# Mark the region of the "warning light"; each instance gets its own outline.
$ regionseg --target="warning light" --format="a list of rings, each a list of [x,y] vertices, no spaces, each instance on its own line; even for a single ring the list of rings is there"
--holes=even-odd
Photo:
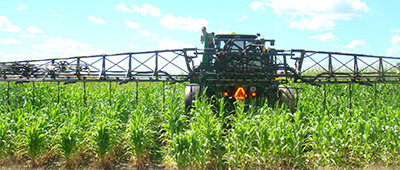
[[[256,97],[256,92],[252,92],[251,95],[252,97]]]
[[[246,97],[247,97],[245,93],[245,89],[244,91],[243,87],[239,87],[236,91],[234,96],[236,100],[237,99],[241,99],[242,100]]]
[[[228,96],[228,92],[224,92],[224,96],[227,97]]]
[[[275,77],[275,80],[278,80],[276,81],[280,80],[280,77]]]

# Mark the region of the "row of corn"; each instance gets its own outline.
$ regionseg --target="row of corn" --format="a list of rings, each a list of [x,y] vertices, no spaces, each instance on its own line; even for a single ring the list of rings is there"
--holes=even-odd
[[[63,167],[80,169],[90,166],[102,168],[112,168],[129,161],[129,166],[141,167],[150,166],[155,164],[182,169],[190,168],[195,169],[260,168],[290,168],[311,169],[325,166],[340,167],[357,166],[361,167],[372,164],[385,165],[399,163],[400,143],[400,84],[379,84],[375,86],[366,86],[352,84],[315,86],[300,84],[291,85],[302,88],[298,91],[297,111],[293,116],[284,107],[272,106],[256,107],[239,102],[235,103],[235,110],[225,110],[223,99],[207,99],[203,97],[196,101],[194,109],[187,115],[184,111],[184,94],[185,84],[165,85],[161,83],[140,83],[137,90],[135,82],[122,85],[112,83],[79,83],[66,85],[54,83],[33,83],[17,84],[0,83],[0,165],[21,165],[31,167]]]

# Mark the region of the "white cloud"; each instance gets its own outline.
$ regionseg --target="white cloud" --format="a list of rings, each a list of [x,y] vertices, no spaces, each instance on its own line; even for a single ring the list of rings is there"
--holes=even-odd
[[[387,51],[387,55],[391,56],[394,55],[400,55],[400,36],[398,35],[394,35],[391,39],[391,41],[390,41],[392,45],[392,47],[390,47]]]
[[[129,44],[127,45],[133,49],[139,48],[135,45]]]
[[[176,17],[174,17],[174,16],[170,14],[166,14],[163,18],[160,18],[160,23],[165,27],[171,29],[175,29],[188,31],[197,32],[195,31],[200,31],[203,26],[208,26],[208,22],[204,19],[202,18],[198,19],[194,19],[190,16],[187,17],[189,18],[180,17],[182,16]]]
[[[280,23],[275,21],[274,24],[274,28],[276,29],[280,29],[283,25],[283,23]]]
[[[59,37],[55,37],[57,38],[50,38],[46,40],[44,44],[34,45],[32,45],[33,48],[37,50],[41,50],[48,53],[51,52],[63,53],[65,55],[91,55],[95,53],[99,49],[94,49],[91,45],[87,43],[83,43],[69,39],[63,39]]]
[[[23,4],[19,4],[18,8],[16,9],[21,10],[28,8]]]
[[[132,5],[133,11],[137,12],[144,16],[147,15],[148,12],[150,16],[156,17],[160,17],[161,15],[159,8],[157,8],[153,6],[150,4],[148,4],[144,3],[142,8],[137,6],[138,5]]]
[[[24,52],[30,52],[28,50],[24,49],[20,50]]]
[[[50,58],[51,56],[47,53],[33,51],[33,52],[30,53],[31,55],[37,58]]]
[[[12,25],[10,21],[4,16],[1,16],[0,14],[0,30],[4,32],[4,31],[7,32],[20,32],[21,29],[17,26]]]
[[[0,55],[4,55],[4,52],[0,51]]]
[[[398,29],[394,29],[390,32],[396,33],[400,33],[400,28]]]
[[[149,36],[154,37],[151,39],[155,40],[159,38],[159,35],[157,35],[148,31],[149,30],[138,29],[138,33],[139,31],[140,35],[145,36]]]
[[[288,15],[292,17],[290,25],[293,28],[313,30],[323,30],[332,29],[335,25],[335,20],[349,20],[354,18],[361,17],[368,12],[370,8],[363,2],[359,0],[323,0],[325,1],[317,0],[266,0],[266,6],[273,8],[274,13],[278,14],[279,16],[284,15]],[[298,17],[302,18],[299,20],[294,20]]]
[[[27,30],[31,33],[40,33],[41,31],[41,30],[37,28],[32,25],[28,27]]]
[[[318,0],[266,0],[266,4],[274,9],[274,13],[280,14],[299,15],[309,15],[313,16],[320,15],[331,15],[342,19],[347,18],[359,17],[368,12],[370,10],[365,3],[358,0],[326,0],[322,1]]]
[[[64,16],[60,14],[54,14],[51,16],[55,17],[59,17],[60,18]]]
[[[194,47],[193,45],[189,43],[190,44],[185,44],[181,41],[176,40],[174,41],[170,40],[169,37],[165,37],[167,38],[160,40],[159,47],[159,49],[172,49],[189,48]]]
[[[229,31],[219,30],[215,33],[218,34],[230,34],[233,32]]]
[[[335,24],[336,23],[332,20],[328,19],[323,16],[315,16],[310,20],[306,18],[302,18],[299,20],[290,22],[290,27],[293,28],[297,28],[303,30],[305,29],[310,30],[329,30],[334,28]]]
[[[127,26],[131,28],[135,28],[134,29],[140,28],[140,24],[139,23],[135,23],[128,20],[126,20],[124,21]]]
[[[22,44],[21,41],[19,41],[12,37],[9,38],[5,40],[1,39],[0,38],[0,43],[3,44]]]
[[[96,55],[105,54],[108,52],[106,50],[102,49],[97,49],[91,54],[88,55]]]
[[[367,44],[365,40],[361,40],[355,39],[351,41],[348,45],[344,46],[343,47],[343,48],[356,49],[361,49],[365,48],[368,49],[369,47],[368,48]]]
[[[259,10],[264,11],[265,10],[264,5],[264,3],[259,1],[254,1],[250,4],[250,8],[254,10],[255,11]]]
[[[6,55],[1,57],[1,61],[5,62],[6,61],[16,61],[27,60],[28,58],[26,56],[17,54],[8,54],[10,55]]]
[[[120,10],[124,12],[127,12],[132,13],[128,7],[127,7],[122,3],[118,5],[114,8],[117,10]]]
[[[242,16],[241,18],[235,19],[238,21],[243,21],[243,20],[248,18],[247,15]]]
[[[315,39],[319,40],[317,41],[323,41],[321,42],[328,41],[338,40],[339,39],[330,32],[323,35],[320,35],[310,36],[310,38]]]
[[[88,19],[92,21],[93,21],[94,24],[101,24],[105,25],[106,23],[98,17],[97,18],[92,16],[89,16]]]
[[[20,34],[19,37],[23,37],[23,38],[27,37],[29,38],[33,38],[36,36],[32,34]]]

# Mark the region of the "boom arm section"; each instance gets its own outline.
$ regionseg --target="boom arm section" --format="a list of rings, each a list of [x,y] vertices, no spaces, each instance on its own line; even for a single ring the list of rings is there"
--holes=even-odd
[[[228,50],[216,51],[212,49],[202,50],[195,48],[138,52],[122,53],[106,55],[80,56],[65,58],[4,62],[0,62],[0,81],[30,82],[37,81],[48,81],[68,82],[91,81],[95,82],[110,81],[124,83],[130,82],[155,81],[175,82],[194,81],[202,81],[219,84],[224,83],[234,83],[259,82],[263,84],[278,83],[285,83],[290,78],[296,83],[322,84],[327,83],[356,83],[363,84],[400,82],[400,57],[375,56],[371,55],[296,49],[289,50],[265,49],[263,44],[252,44],[238,51]],[[194,59],[205,55],[212,57],[210,63],[200,63],[196,67]],[[286,81],[275,81],[274,77],[286,78]]]
[[[186,48],[184,49],[163,50],[153,51],[122,53],[106,55],[80,56],[65,58],[60,58],[36,60],[31,60],[7,62],[0,62],[0,81],[11,81],[22,82],[43,81],[76,82],[81,81],[113,81],[123,83],[133,81],[165,81],[172,82],[187,81],[188,76],[194,67],[193,58],[197,58],[197,48]]]
[[[314,84],[327,83],[349,83],[349,82],[362,84],[377,83],[383,83],[400,82],[400,57],[379,56],[359,54],[335,52],[319,51],[292,49],[290,52],[290,58],[295,61],[294,65],[296,70],[295,75],[289,76],[295,78],[297,82],[301,82]]]

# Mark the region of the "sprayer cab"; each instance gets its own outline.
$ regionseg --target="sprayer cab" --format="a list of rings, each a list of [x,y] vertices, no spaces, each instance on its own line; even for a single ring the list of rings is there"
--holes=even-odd
[[[272,47],[276,40],[262,38],[259,33],[254,35],[244,34],[218,34],[214,36],[215,48],[211,49],[206,49],[203,57],[203,61],[199,68],[195,74],[196,79],[192,79],[191,83],[186,91],[186,96],[187,102],[186,109],[191,105],[191,100],[195,98],[194,95],[205,91],[207,97],[214,96],[218,98],[225,98],[228,104],[232,105],[235,101],[240,100],[246,103],[257,103],[260,105],[265,105],[265,98],[272,106],[279,97],[277,94],[281,81],[278,72],[280,66],[277,59],[277,51]]]
[[[227,51],[226,47],[231,46],[232,46],[232,52],[239,52],[243,50],[247,47],[256,45],[260,46],[264,46],[266,42],[267,42],[271,43],[268,45],[273,46],[275,45],[275,40],[271,39],[263,39],[258,32],[256,35],[246,34],[237,34],[231,33],[233,34],[217,34],[215,37],[215,44],[216,50],[217,52],[222,51]]]

